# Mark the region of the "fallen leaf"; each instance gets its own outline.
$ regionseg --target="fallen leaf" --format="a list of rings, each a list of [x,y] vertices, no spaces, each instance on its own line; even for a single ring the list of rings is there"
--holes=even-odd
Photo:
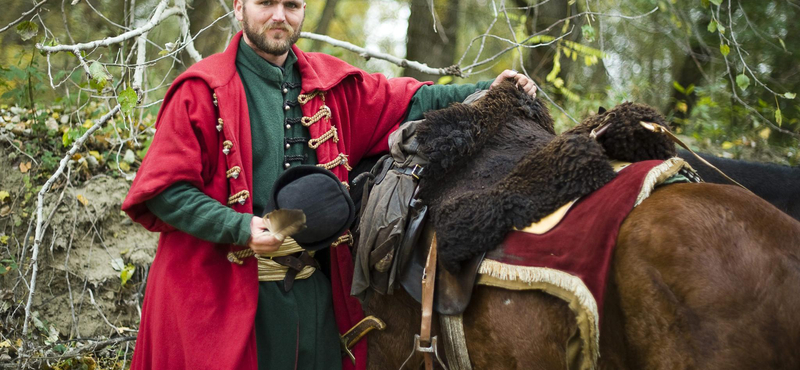
[[[0,343],[0,348],[7,348],[11,347],[11,343],[10,340],[6,339],[5,341],[1,342]]]
[[[32,163],[30,162],[22,162],[24,163],[20,163],[19,168],[21,173],[26,173],[31,169],[32,165]]]
[[[3,202],[10,197],[10,193],[7,191],[0,191],[0,202]]]
[[[88,199],[87,199],[82,195],[80,194],[76,197],[79,202],[85,206],[88,206]]]

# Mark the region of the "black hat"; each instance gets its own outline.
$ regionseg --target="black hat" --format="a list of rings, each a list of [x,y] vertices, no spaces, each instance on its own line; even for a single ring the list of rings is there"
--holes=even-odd
[[[308,165],[301,165],[287,170],[276,180],[267,208],[267,212],[278,209],[298,209],[304,211],[306,218],[306,228],[291,237],[302,247],[308,250],[319,250],[329,246],[339,238],[352,224],[356,214],[353,202],[345,185],[330,171],[320,167]]]

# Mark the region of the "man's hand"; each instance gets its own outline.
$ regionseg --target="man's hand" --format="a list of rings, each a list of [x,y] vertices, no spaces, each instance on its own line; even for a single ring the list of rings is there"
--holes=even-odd
[[[505,70],[496,78],[490,86],[490,89],[495,87],[505,80],[511,78],[515,80],[517,86],[521,88],[527,94],[531,96],[531,98],[535,98],[536,96],[537,87],[533,81],[523,74],[512,70]]]
[[[253,250],[257,254],[262,254],[277,251],[283,242],[275,237],[267,228],[266,222],[270,221],[257,216],[254,216],[251,220],[250,226],[251,232],[251,236],[248,242],[248,247]]]

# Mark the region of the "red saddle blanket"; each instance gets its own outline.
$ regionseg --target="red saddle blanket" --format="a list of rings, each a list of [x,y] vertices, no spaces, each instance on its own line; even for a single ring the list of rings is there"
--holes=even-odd
[[[614,179],[600,189],[581,199],[572,206],[564,217],[554,228],[540,235],[522,231],[512,231],[500,246],[487,254],[484,266],[495,261],[495,266],[508,270],[515,266],[538,267],[546,269],[520,269],[512,274],[507,272],[490,274],[505,280],[526,280],[519,271],[532,271],[536,274],[551,271],[557,273],[565,272],[579,278],[591,293],[597,305],[596,319],[602,318],[602,304],[615,243],[621,224],[628,214],[635,206],[641,192],[645,198],[656,183],[655,177],[669,173],[674,174],[681,165],[670,166],[665,161],[652,160],[632,164],[622,169]],[[599,326],[599,320],[594,324]]]

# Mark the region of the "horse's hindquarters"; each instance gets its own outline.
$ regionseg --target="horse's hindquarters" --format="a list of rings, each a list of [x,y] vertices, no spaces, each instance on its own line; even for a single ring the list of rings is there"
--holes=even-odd
[[[632,368],[663,369],[708,368],[714,369],[799,368],[800,364],[800,310],[800,224],[762,200],[736,187],[710,184],[677,184],[664,187],[656,191],[627,217],[620,230],[611,279],[619,296],[618,306],[624,321],[622,328],[627,346],[627,363]],[[601,344],[601,362],[605,352],[617,350]],[[614,319],[614,315],[606,315],[603,325]]]

